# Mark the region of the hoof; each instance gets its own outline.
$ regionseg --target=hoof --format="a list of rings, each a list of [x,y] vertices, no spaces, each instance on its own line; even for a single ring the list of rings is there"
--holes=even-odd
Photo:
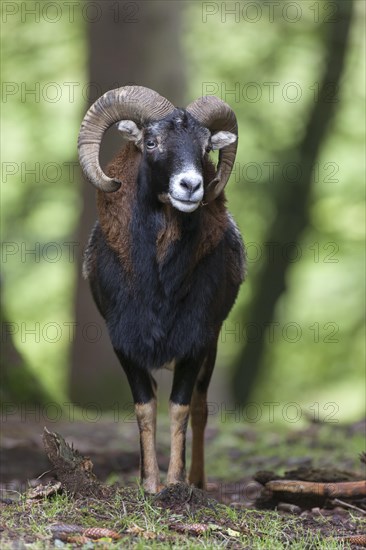
[[[155,495],[160,493],[165,487],[163,484],[159,483],[150,483],[146,481],[145,481],[141,483],[144,492],[147,494]]]

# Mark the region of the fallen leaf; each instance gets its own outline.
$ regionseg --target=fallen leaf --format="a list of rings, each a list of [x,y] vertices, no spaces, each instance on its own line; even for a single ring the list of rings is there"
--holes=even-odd
[[[237,531],[230,528],[227,529],[227,534],[232,537],[239,537],[241,533]]]

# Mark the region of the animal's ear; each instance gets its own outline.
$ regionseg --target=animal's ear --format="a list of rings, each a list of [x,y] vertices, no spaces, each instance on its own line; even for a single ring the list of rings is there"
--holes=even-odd
[[[143,133],[133,121],[129,120],[121,120],[117,125],[118,129],[123,135],[127,140],[135,142],[136,145],[140,145],[141,141],[142,141]]]
[[[212,149],[214,150],[218,150],[223,148],[227,146],[236,141],[237,137],[236,135],[230,132],[226,131],[219,131],[211,136],[211,141]]]

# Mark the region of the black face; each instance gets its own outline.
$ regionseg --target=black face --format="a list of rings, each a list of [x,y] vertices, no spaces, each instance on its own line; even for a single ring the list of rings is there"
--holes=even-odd
[[[164,194],[175,208],[183,212],[193,212],[202,201],[204,192],[203,181],[203,158],[211,149],[211,136],[209,130],[198,123],[190,114],[183,110],[176,109],[172,114],[162,120],[148,125],[143,131],[143,151],[144,157],[151,168],[158,194]]]

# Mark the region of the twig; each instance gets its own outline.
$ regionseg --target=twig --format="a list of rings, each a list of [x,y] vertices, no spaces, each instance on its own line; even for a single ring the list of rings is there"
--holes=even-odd
[[[366,511],[356,506],[341,500],[337,498],[336,498],[331,501],[331,504],[340,506],[354,510],[361,513],[361,514],[366,515]]]
[[[56,468],[52,468],[48,470],[39,475],[36,479],[40,479],[45,475],[49,473],[54,471],[55,469]]]

